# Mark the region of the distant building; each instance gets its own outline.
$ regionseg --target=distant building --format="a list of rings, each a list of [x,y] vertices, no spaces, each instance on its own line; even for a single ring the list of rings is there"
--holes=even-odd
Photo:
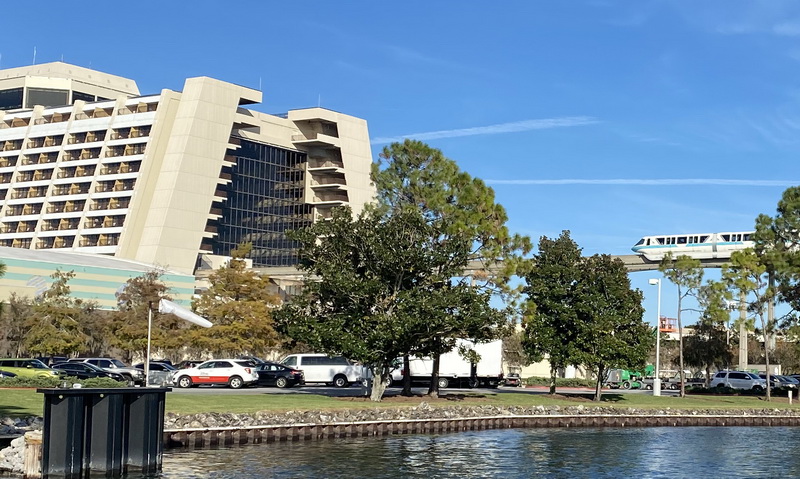
[[[251,241],[253,268],[286,268],[297,264],[297,245],[284,234],[330,216],[332,207],[349,204],[358,213],[375,195],[370,179],[371,154],[366,120],[321,108],[295,109],[283,115],[264,114],[243,107],[263,100],[260,91],[205,77],[186,79],[183,90],[142,95],[132,80],[60,62],[0,70],[0,247],[100,254],[162,267],[181,274],[194,274],[198,267],[218,267],[238,244]]]

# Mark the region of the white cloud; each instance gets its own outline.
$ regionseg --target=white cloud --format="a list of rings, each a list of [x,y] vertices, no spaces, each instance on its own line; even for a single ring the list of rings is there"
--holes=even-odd
[[[580,115],[579,117],[564,117],[526,120],[522,121],[485,126],[460,129],[443,130],[402,135],[395,137],[379,137],[372,139],[371,144],[384,144],[402,141],[409,138],[420,140],[427,140],[468,136],[487,135],[556,128],[580,126],[598,123],[597,119]]]
[[[703,185],[726,186],[774,186],[787,187],[800,185],[800,180],[795,181],[787,180],[747,180],[725,179],[528,179],[502,180],[491,179],[485,180],[487,184],[504,185],[622,185],[645,186],[684,186]]]

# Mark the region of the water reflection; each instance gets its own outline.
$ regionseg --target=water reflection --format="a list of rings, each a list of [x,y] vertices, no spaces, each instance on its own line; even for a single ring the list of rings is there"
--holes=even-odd
[[[795,438],[800,428],[740,428],[688,427],[684,428],[510,429],[434,435],[416,435],[309,442],[267,444],[229,449],[194,451],[167,451],[164,456],[163,479],[220,478],[378,478],[473,478],[496,477],[513,478],[546,477],[554,478],[681,477],[731,476],[736,477],[800,477],[800,453]]]

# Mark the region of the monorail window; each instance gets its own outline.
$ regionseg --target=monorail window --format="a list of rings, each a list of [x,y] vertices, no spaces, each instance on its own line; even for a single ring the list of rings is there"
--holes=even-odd
[[[722,240],[727,242],[731,240],[730,237],[730,235],[726,234],[722,234],[721,236]]]
[[[643,245],[645,242],[645,238],[643,238],[641,239],[637,242],[635,246]]]
[[[707,235],[705,236],[701,236],[700,239],[700,243],[705,243],[707,242],[709,237]]]
[[[677,238],[677,244],[687,244],[687,237],[683,236]]]
[[[751,241],[750,239],[750,235],[751,234],[747,233],[743,235],[743,240],[746,241]]]
[[[741,241],[741,235],[739,234],[732,234],[731,237],[732,241]]]
[[[665,244],[665,238],[661,237],[662,238],[657,238],[657,241],[659,245],[661,245]]]

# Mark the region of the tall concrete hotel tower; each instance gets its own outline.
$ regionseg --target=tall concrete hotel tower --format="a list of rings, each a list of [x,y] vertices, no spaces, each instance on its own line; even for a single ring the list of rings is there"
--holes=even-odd
[[[375,196],[369,175],[372,161],[366,120],[318,107],[293,110],[275,116],[245,108],[262,101],[261,91],[205,77],[186,79],[182,91],[165,90],[142,96],[133,80],[61,62],[0,70],[0,249],[98,254],[145,265],[157,265],[179,274],[193,276],[200,269],[219,265],[239,243],[252,242],[252,266],[266,271],[288,269],[297,263],[297,246],[285,233],[328,217],[335,206],[348,205],[357,213]]]

